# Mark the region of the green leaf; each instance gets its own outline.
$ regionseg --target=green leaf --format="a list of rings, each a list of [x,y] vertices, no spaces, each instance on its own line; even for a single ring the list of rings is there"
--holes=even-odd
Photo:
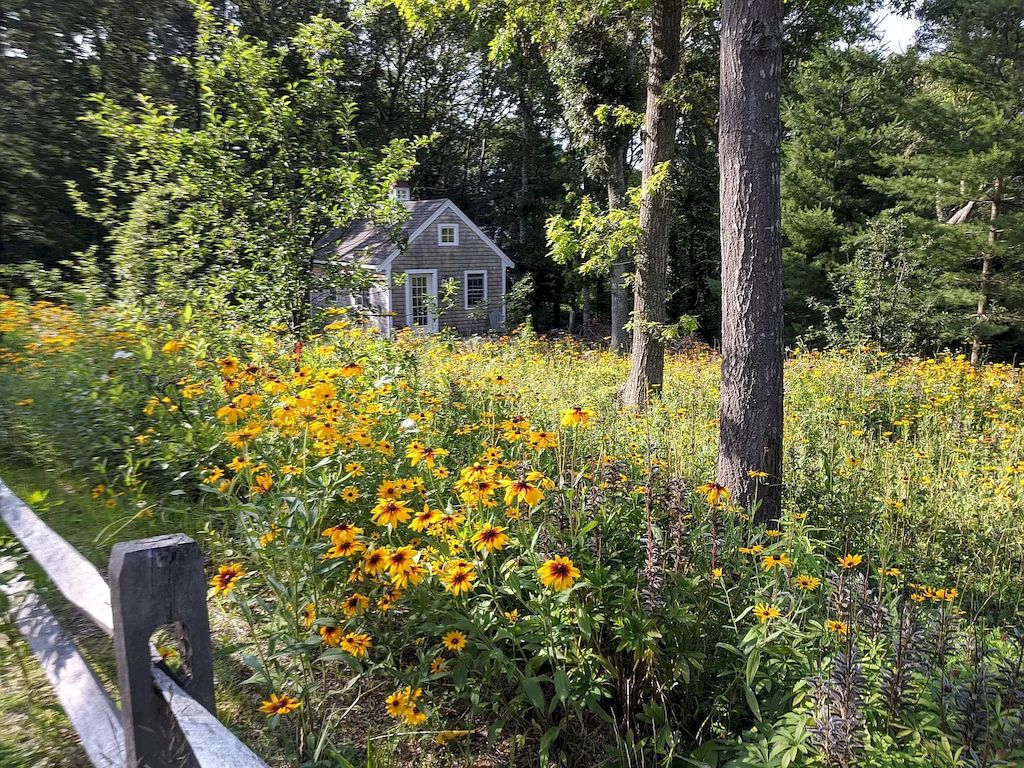
[[[560,726],[553,726],[546,731],[542,737],[539,745],[541,753],[547,753],[551,745],[558,736],[560,732]]]
[[[540,711],[544,711],[545,699],[541,686],[540,680],[536,677],[524,677],[521,683],[522,689],[532,704]]]
[[[559,669],[554,673],[553,680],[556,694],[556,698],[560,701],[564,701],[568,699],[569,693],[569,679],[567,674],[564,669]]]
[[[756,696],[750,686],[744,684],[744,695],[747,703],[757,721],[761,721],[761,714],[758,702]]]

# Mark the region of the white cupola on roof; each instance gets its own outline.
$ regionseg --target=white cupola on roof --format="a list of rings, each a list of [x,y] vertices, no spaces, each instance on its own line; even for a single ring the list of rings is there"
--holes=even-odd
[[[407,181],[398,181],[392,185],[389,194],[391,198],[400,201],[410,201],[411,187]]]

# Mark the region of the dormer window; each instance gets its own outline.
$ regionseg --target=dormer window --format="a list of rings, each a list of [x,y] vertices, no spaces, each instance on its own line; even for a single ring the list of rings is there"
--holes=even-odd
[[[411,199],[410,195],[411,189],[409,184],[403,181],[398,181],[390,188],[390,198],[400,201],[408,201]]]
[[[438,227],[438,244],[442,246],[457,246],[459,243],[459,228],[457,224],[440,224]]]

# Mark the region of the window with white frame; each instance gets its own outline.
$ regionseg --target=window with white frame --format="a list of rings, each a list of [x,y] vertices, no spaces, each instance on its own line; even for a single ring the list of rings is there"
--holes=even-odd
[[[438,227],[438,244],[441,245],[451,246],[458,245],[459,241],[459,228],[457,224],[440,224]]]
[[[467,271],[464,275],[465,309],[472,309],[485,302],[487,298],[487,272],[482,270],[480,271]]]

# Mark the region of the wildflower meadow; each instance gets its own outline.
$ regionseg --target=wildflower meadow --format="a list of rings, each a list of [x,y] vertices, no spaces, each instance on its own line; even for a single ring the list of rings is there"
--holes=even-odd
[[[239,675],[243,735],[270,745],[282,765],[1012,766],[1024,758],[1024,633],[1021,628],[1024,575],[1024,385],[1019,368],[1008,364],[971,365],[962,357],[900,358],[867,348],[793,352],[787,357],[784,514],[777,527],[758,526],[714,479],[719,360],[701,346],[668,358],[665,393],[643,416],[615,410],[614,394],[629,361],[570,340],[548,341],[525,330],[500,338],[462,340],[409,333],[385,340],[334,309],[318,334],[297,343],[282,327],[237,328],[186,310],[160,324],[112,307],[91,311],[5,298],[0,303],[0,418],[5,468],[44,463],[69,488],[107,510],[102,524],[75,520],[99,553],[116,541],[172,530],[190,533],[209,554],[209,598],[219,652]]]

